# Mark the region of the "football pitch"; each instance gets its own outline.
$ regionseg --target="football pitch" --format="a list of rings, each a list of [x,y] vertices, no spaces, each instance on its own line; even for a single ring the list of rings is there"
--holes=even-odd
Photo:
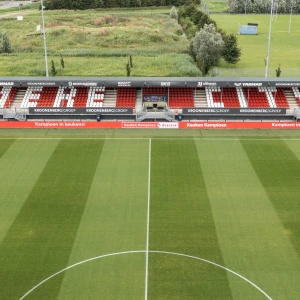
[[[39,136],[0,134],[0,300],[26,299],[31,300],[144,299],[228,299],[243,300],[278,299],[297,300],[300,294],[300,139],[299,135],[284,138],[280,136],[238,136],[237,131],[229,136],[147,136],[149,131],[141,131],[144,135],[132,137],[126,129],[118,137],[90,136],[80,137],[63,135]]]

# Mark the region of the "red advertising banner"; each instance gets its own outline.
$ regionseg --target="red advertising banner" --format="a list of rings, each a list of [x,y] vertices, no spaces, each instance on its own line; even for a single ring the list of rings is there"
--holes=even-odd
[[[0,122],[0,128],[53,128],[57,129],[64,128],[79,128],[77,129],[84,128],[121,128],[121,122],[90,122],[78,121],[74,122],[54,121],[50,121],[44,122],[40,121],[30,122],[32,121],[29,121],[25,122]]]
[[[300,123],[292,122],[182,122],[179,124],[179,128],[192,129],[300,129]]]
[[[300,129],[300,123],[292,122],[90,122],[78,121],[74,122],[70,121],[66,122],[62,121],[49,121],[45,122],[41,121],[13,122],[8,122],[4,121],[0,123],[0,128],[53,128],[57,129],[62,128],[100,128],[115,129],[119,128],[130,129],[197,129]]]

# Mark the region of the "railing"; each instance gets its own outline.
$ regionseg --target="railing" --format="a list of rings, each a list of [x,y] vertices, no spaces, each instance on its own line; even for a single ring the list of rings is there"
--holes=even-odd
[[[263,68],[213,68],[210,73],[211,78],[212,77],[264,77],[265,75],[265,69]],[[283,68],[281,73],[281,77],[300,77],[300,69],[298,68],[289,68],[285,69]],[[269,77],[276,77],[276,68],[269,68],[269,69],[268,73]]]
[[[29,113],[29,109],[13,108],[2,108],[4,109],[0,109],[0,115],[3,115],[3,119],[15,119],[21,121],[27,120],[26,119],[26,115],[30,114]]]
[[[296,118],[296,120],[300,119],[300,110],[297,108],[295,108],[294,111],[294,115],[293,116],[295,120]]]
[[[161,119],[165,119],[171,122],[175,120],[175,115],[172,111],[168,110],[160,111],[147,111],[145,108],[141,111],[136,113],[136,121],[138,121],[140,122],[146,119],[155,119],[153,120]]]

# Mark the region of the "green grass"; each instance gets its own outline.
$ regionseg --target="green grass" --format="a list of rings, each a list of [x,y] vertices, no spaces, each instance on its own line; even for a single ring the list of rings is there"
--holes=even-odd
[[[173,53],[169,54],[154,55],[153,52],[148,55],[136,55],[133,49],[132,56],[134,66],[131,72],[131,76],[174,76],[178,75],[183,76],[200,76],[200,72],[193,63],[192,58],[186,54],[177,54]],[[126,76],[126,65],[129,60],[128,56],[106,57],[64,56],[65,67],[64,72],[60,66],[60,56],[49,56],[49,61],[53,59],[59,76],[72,76],[78,73],[80,69],[80,76]],[[2,75],[11,76],[19,75],[28,76],[45,76],[45,61],[42,55],[27,54],[19,56],[0,56],[0,60],[3,64]]]
[[[238,38],[239,45],[242,49],[242,56],[240,62],[234,67],[239,68],[259,68],[264,69],[265,65],[264,60],[266,57],[268,42],[268,34],[270,18],[268,15],[252,15],[254,14],[244,15],[214,14],[212,17],[220,27],[226,30],[227,32],[236,34]],[[274,18],[272,27],[271,46],[269,67],[277,68],[280,63],[281,65],[283,76],[285,68],[300,68],[299,51],[299,43],[300,33],[299,29],[300,23],[300,15],[293,15],[291,33],[288,34],[289,15],[278,15],[276,22]],[[258,23],[258,35],[250,36],[237,34],[238,30],[238,25],[247,25],[249,22],[254,23]],[[222,67],[227,67],[224,61]]]
[[[139,9],[119,9],[84,11],[46,11],[45,16],[47,31],[47,44],[49,66],[52,59],[60,76],[126,76],[126,65],[128,56],[132,55],[135,63],[131,75],[136,76],[201,76],[201,74],[188,54],[189,42],[178,24],[170,20],[169,16],[170,8],[143,8]],[[37,25],[41,23],[41,13],[37,10],[25,13],[23,21],[16,22],[16,15],[0,19],[0,32],[8,32],[14,53],[10,55],[0,54],[0,76],[45,76],[45,70],[43,52],[43,39],[41,35],[35,35]],[[228,66],[223,60],[218,71],[218,76],[264,76],[264,72],[268,38],[269,20],[269,15],[244,15],[210,14],[218,25],[229,33],[237,34],[242,54],[240,62],[234,66],[236,71],[228,70]],[[294,77],[299,75],[300,66],[299,53],[300,15],[293,15],[291,34],[287,34],[289,19],[289,15],[278,15],[277,20],[273,22],[270,58],[270,76],[274,77],[276,68],[281,64],[282,76]],[[259,23],[257,36],[238,35],[238,26],[250,22]],[[228,6],[224,0],[209,2],[211,12],[224,12]],[[66,65],[63,71],[60,65],[60,53],[64,56]],[[0,11],[0,15],[11,11]]]
[[[207,5],[207,9],[209,13],[218,12],[227,12],[228,8],[228,0],[204,0],[200,3],[202,3],[202,6]],[[206,9],[203,10],[206,11]]]
[[[299,209],[300,149],[299,131],[260,131],[260,136],[253,136],[257,131],[215,131],[195,130],[185,131],[141,130],[135,137],[141,136],[152,137],[151,146],[149,138],[137,139],[123,139],[135,134],[130,130],[107,131],[39,130],[0,130],[0,263],[1,299],[16,300],[43,280],[56,272],[81,261],[102,255],[115,253],[119,254],[90,261],[72,268],[51,279],[40,286],[25,298],[30,300],[51,299],[144,299],[145,289],[148,199],[148,180],[150,174],[149,250],[171,252],[199,257],[217,263],[242,275],[264,291],[273,299],[297,299],[300,292],[300,256],[299,231],[300,213]],[[167,253],[149,252],[148,299],[267,299],[258,289],[231,273],[202,261]],[[95,137],[99,139],[63,139],[63,136],[71,138],[76,136]],[[289,132],[293,132],[294,139],[281,139]],[[18,139],[31,136],[44,137],[43,139]],[[102,139],[107,135],[112,139]]]
[[[96,11],[66,11],[62,13],[57,11],[46,12],[47,41],[48,61],[54,60],[58,75],[71,76],[75,75],[88,76],[126,76],[126,66],[129,54],[133,56],[134,65],[131,76],[200,76],[200,72],[187,52],[189,43],[178,24],[169,18],[169,9],[155,9]],[[41,14],[36,12],[25,15],[22,22],[16,22],[15,17],[1,18],[0,31],[8,32],[14,52],[10,55],[0,54],[1,67],[0,76],[13,76],[18,75],[41,76],[45,75],[43,40],[42,35],[36,35],[36,26],[41,23]],[[65,66],[63,71],[60,65],[60,54],[64,56]]]

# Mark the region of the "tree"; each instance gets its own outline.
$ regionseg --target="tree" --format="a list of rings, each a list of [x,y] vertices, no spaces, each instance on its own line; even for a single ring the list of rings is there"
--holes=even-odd
[[[178,14],[177,9],[173,6],[171,9],[170,14],[170,18],[173,19],[178,20]]]
[[[207,75],[210,69],[214,66],[218,65],[221,57],[223,48],[224,46],[224,42],[220,34],[216,30],[215,26],[212,24],[208,25],[204,25],[204,28],[197,32],[195,37],[193,41],[193,48],[196,58],[198,67],[199,67],[203,75],[203,76]]]
[[[133,68],[133,64],[132,57],[131,54],[129,58],[130,68]]]
[[[132,76],[131,75],[131,71],[130,62],[128,62],[126,66],[127,76],[128,77]]]
[[[240,60],[241,52],[241,48],[238,48],[238,42],[236,37],[234,34],[230,34],[223,37],[224,45],[222,53],[222,56],[227,63],[230,64],[235,64]]]
[[[52,76],[56,76],[57,73],[54,62],[55,61],[51,60],[51,74]]]
[[[278,68],[276,70],[276,77],[280,77],[281,75],[281,65],[279,64]]]
[[[60,61],[62,69],[64,69],[65,65],[64,60],[62,54],[60,54],[61,58]]]
[[[11,45],[9,38],[7,34],[8,33],[4,33],[2,36],[2,47],[1,52],[4,53],[10,53],[12,52]]]

